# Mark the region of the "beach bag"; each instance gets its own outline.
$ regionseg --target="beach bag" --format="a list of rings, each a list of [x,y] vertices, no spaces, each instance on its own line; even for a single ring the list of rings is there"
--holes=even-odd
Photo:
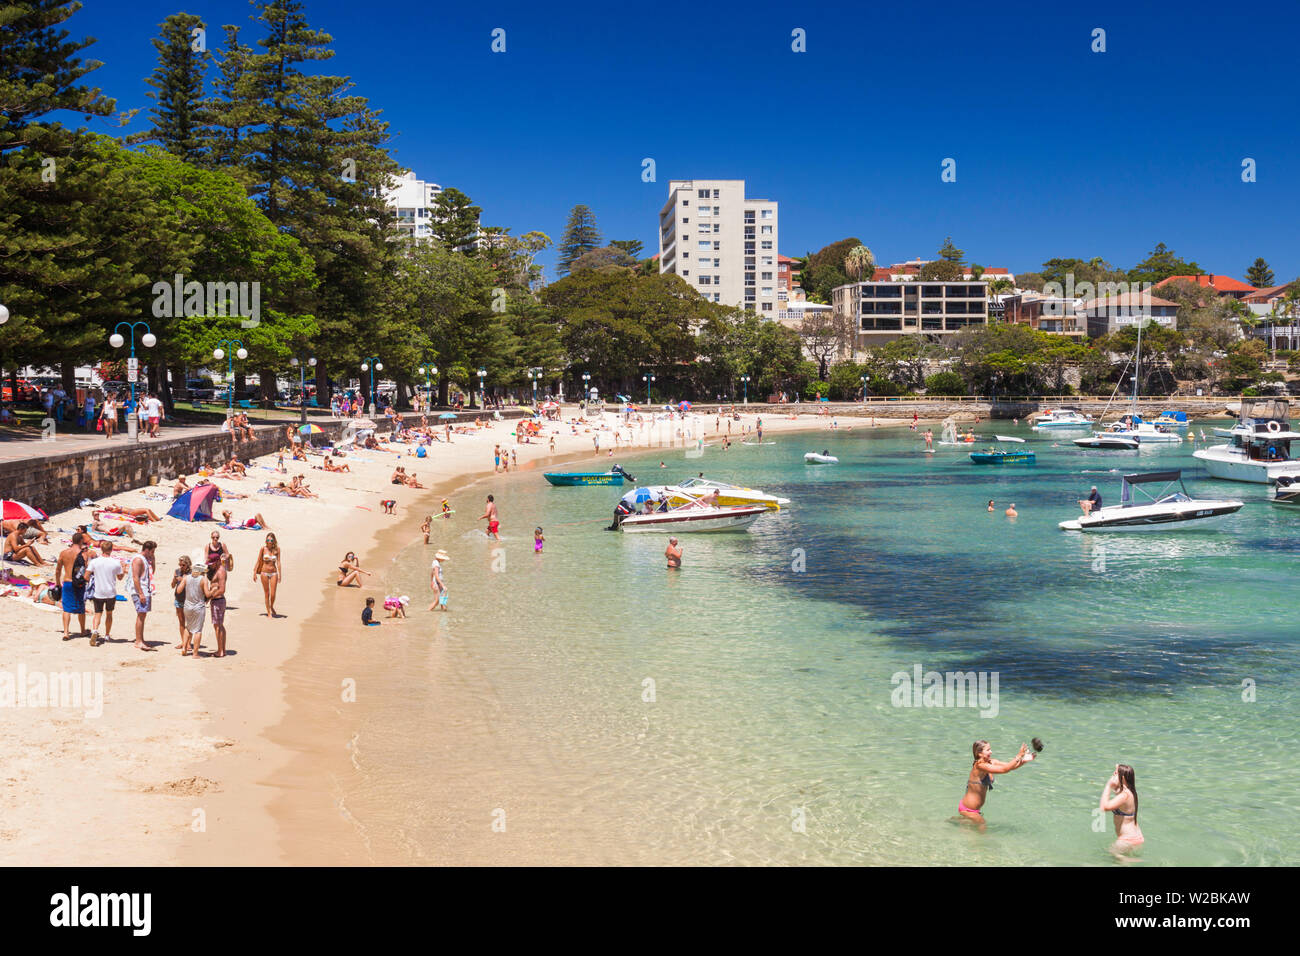
[[[97,419],[96,424],[96,431],[101,433],[104,429],[103,417]]]

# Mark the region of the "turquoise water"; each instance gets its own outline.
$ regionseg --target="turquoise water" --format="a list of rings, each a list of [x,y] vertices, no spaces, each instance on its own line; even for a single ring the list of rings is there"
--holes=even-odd
[[[1136,767],[1145,865],[1294,865],[1300,858],[1296,713],[1300,700],[1300,642],[1294,620],[1300,515],[1266,503],[1266,487],[1209,480],[1191,457],[1191,446],[1130,452],[1088,452],[1002,423],[996,431],[1026,437],[1039,457],[1036,466],[981,467],[969,463],[967,446],[926,453],[913,432],[827,431],[690,458],[670,449],[618,459],[648,484],[701,472],[789,497],[791,506],[759,520],[748,534],[682,535],[684,569],[664,570],[665,536],[606,532],[617,488],[550,488],[536,470],[483,481],[457,494],[455,524],[437,527],[434,545],[449,550],[450,614],[425,613],[429,553],[421,543],[403,550],[386,573],[389,591],[412,594],[419,609],[366,682],[370,705],[356,716],[358,777],[342,784],[346,805],[377,852],[422,862],[461,854],[491,862],[1022,864],[1111,865],[1112,823],[1093,812],[1115,762]],[[1120,472],[1182,467],[1190,490],[1242,498],[1247,507],[1212,531],[1086,537],[1057,530],[1092,483],[1116,503]],[[892,676],[922,671],[997,672],[997,716],[967,706],[894,707]],[[982,833],[953,821],[976,739],[985,737],[1002,760],[1035,735],[1047,745],[1039,761],[995,780]],[[504,541],[489,542],[471,519],[489,490],[500,505]],[[827,447],[839,466],[806,466],[802,453]],[[532,528],[545,526],[546,553],[532,554]],[[504,811],[506,834],[487,826],[495,811]],[[1014,500],[1021,517],[1010,521],[1001,511]],[[1253,682],[1256,698],[1243,701],[1243,682]]]

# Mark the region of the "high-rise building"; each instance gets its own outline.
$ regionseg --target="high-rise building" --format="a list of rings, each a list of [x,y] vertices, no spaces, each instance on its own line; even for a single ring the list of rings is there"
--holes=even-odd
[[[394,228],[400,233],[415,239],[432,239],[438,235],[436,201],[443,188],[440,184],[419,180],[413,171],[406,171],[392,182],[384,192],[385,203],[395,212],[396,220]],[[481,240],[477,237],[471,242],[459,247],[457,251],[468,251],[476,248]]]
[[[659,272],[677,274],[710,301],[753,310],[762,316],[775,319],[778,308],[778,204],[774,201],[746,198],[744,180],[671,180],[670,195],[659,216]]]

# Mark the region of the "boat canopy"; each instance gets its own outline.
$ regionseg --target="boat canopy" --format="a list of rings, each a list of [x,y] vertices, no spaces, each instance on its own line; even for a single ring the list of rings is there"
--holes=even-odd
[[[1133,495],[1135,487],[1147,484],[1162,483],[1163,487],[1155,494],[1144,491],[1140,492],[1142,496],[1151,501],[1163,500],[1170,485],[1177,483],[1182,491],[1182,497],[1186,497],[1185,489],[1182,488],[1181,470],[1166,471],[1124,475],[1122,480],[1121,507],[1128,507],[1144,503]],[[1180,496],[1175,494],[1175,499]]]
[[[1181,470],[1166,471],[1125,475],[1123,481],[1130,484],[1139,484],[1176,481],[1181,479]]]

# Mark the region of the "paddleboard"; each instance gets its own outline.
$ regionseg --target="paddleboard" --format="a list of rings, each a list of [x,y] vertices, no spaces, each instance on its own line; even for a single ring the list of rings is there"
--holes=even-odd
[[[747,445],[774,445],[777,444],[773,441],[766,441],[758,442],[744,441],[740,444]]]
[[[455,513],[455,509],[451,509],[446,512],[441,512],[433,516],[436,518],[439,518],[448,516]]]

